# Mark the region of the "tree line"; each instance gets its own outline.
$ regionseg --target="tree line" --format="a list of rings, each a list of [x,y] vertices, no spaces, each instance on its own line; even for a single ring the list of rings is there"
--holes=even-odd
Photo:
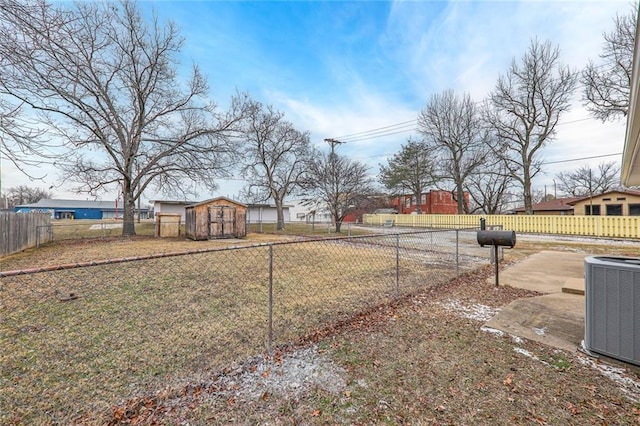
[[[42,161],[54,162],[65,181],[74,184],[77,191],[94,195],[117,185],[124,199],[123,235],[135,235],[134,216],[135,203],[147,188],[166,195],[193,195],[199,189],[215,190],[217,181],[239,169],[247,182],[242,197],[253,202],[272,200],[278,209],[278,227],[284,227],[284,198],[295,195],[327,205],[338,228],[347,213],[366,202],[368,196],[376,192],[376,181],[365,164],[337,154],[333,139],[329,153],[312,146],[309,132],[296,129],[283,113],[252,98],[249,94],[237,92],[223,109],[208,96],[208,82],[195,63],[186,79],[179,72],[178,57],[185,42],[174,23],[144,19],[135,1],[106,2],[50,3],[45,0],[0,0],[0,152],[19,168]],[[530,213],[533,197],[530,181],[541,171],[540,150],[554,139],[559,118],[569,109],[569,100],[579,80],[586,86],[584,99],[594,116],[605,121],[625,115],[627,110],[636,10],[627,17],[615,18],[616,32],[605,35],[605,47],[598,63],[590,63],[581,74],[561,63],[559,48],[548,41],[532,40],[527,52],[501,75],[488,98],[480,102],[450,90],[431,96],[418,116],[419,140],[409,140],[381,169],[377,180],[393,193],[409,192],[418,195],[434,185],[453,189],[460,214],[478,209],[486,213],[500,212],[514,187],[521,188],[526,209]],[[465,192],[471,194],[471,206],[465,202]]]

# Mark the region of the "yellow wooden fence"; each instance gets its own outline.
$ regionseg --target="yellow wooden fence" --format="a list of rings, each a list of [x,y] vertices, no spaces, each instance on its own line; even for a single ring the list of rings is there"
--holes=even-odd
[[[486,219],[487,226],[501,226],[506,230],[513,230],[517,232],[566,235],[572,235],[619,238],[640,238],[640,217],[634,216],[571,216],[549,215],[447,215],[385,214],[371,214],[363,216],[363,223],[368,225],[383,226],[393,223],[394,226],[436,228],[458,228],[479,227],[481,218]]]

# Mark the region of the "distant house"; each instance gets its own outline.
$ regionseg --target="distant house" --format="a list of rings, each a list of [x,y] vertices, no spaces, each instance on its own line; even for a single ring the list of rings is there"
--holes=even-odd
[[[247,218],[246,216],[247,223],[273,223],[277,222],[277,210],[275,204],[248,204],[247,207]],[[283,210],[284,222],[291,222],[290,211],[290,205],[284,205]]]
[[[173,200],[154,200],[150,202],[153,203],[153,211],[156,216],[160,213],[177,214],[181,214],[181,222],[184,223],[185,221],[185,208],[189,205],[195,204],[199,201]]]
[[[106,201],[73,200],[57,199],[41,199],[37,203],[18,205],[14,207],[14,212],[45,212],[51,214],[52,219],[92,219],[97,220],[121,218],[123,214],[122,203],[117,200]],[[141,218],[148,218],[149,210],[145,208],[140,210],[140,214]],[[136,209],[136,215],[139,210]]]
[[[625,216],[640,216],[640,190],[620,189],[606,192],[589,197],[582,197],[572,202],[574,214],[579,215]]]
[[[590,196],[582,197],[560,198],[532,205],[534,215],[569,215],[622,216],[640,216],[640,190],[620,189]],[[525,214],[525,207],[520,207],[512,211],[516,214]]]
[[[533,215],[574,215],[574,207],[572,203],[580,199],[577,197],[569,197],[565,198],[557,198],[532,205]],[[517,215],[525,215],[526,211],[524,206],[515,209],[511,211]]]
[[[430,190],[432,191],[422,193],[419,200],[415,196],[410,194],[402,195],[393,199],[392,203],[394,208],[401,214],[407,214],[416,213],[419,205],[422,214],[457,214],[457,201],[451,191],[443,190]],[[465,192],[464,196],[467,203],[469,203],[469,194]]]

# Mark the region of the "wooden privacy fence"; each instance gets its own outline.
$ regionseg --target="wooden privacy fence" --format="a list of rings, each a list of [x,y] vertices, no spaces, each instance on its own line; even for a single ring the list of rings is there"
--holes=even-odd
[[[51,213],[24,213],[2,212],[0,215],[0,257],[19,252],[26,249],[51,240]]]
[[[549,215],[419,215],[371,214],[363,216],[363,223],[368,225],[383,226],[392,220],[394,226],[436,228],[458,228],[479,227],[481,217],[485,218],[487,226],[501,226],[506,230],[513,230],[517,232],[566,235],[571,235],[618,238],[640,238],[640,216],[571,216]]]

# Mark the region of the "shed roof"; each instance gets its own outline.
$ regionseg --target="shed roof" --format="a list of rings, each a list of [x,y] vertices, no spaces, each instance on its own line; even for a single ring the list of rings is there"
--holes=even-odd
[[[247,206],[246,204],[230,199],[226,197],[221,196],[219,197],[218,197],[207,200],[200,202],[187,206],[187,208],[192,207],[201,206],[199,205],[204,205],[217,201],[224,200],[229,202],[230,203],[246,208]]]

